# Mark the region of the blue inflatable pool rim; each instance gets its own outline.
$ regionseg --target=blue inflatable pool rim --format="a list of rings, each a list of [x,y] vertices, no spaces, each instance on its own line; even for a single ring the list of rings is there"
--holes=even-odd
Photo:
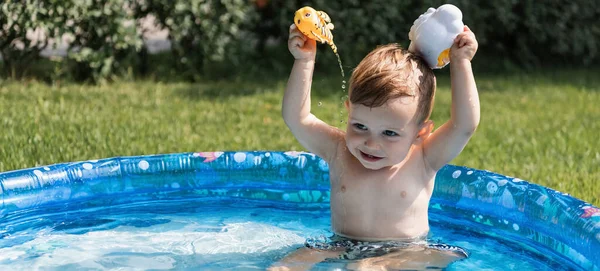
[[[215,197],[242,198],[304,204],[329,204],[329,180],[327,163],[313,154],[301,152],[199,152],[145,156],[123,157],[59,164],[0,173],[0,216],[4,223],[11,219],[11,214],[35,208],[49,208],[66,204],[81,206],[104,206],[149,200],[200,197]],[[438,172],[430,208],[434,211],[452,214],[458,224],[462,220],[468,220],[476,223],[497,237],[536,243],[566,258],[586,270],[600,270],[600,209],[590,204],[560,192],[515,178],[486,171],[451,165],[447,165]]]

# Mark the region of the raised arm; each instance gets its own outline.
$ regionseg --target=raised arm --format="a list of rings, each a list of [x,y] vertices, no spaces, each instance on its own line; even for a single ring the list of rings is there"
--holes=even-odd
[[[283,118],[286,124],[297,139],[307,150],[314,153],[329,162],[334,155],[338,144],[343,137],[342,131],[323,122],[311,113],[311,87],[315,61],[316,49],[316,41],[306,38],[293,24],[290,28],[290,34],[288,42],[288,47],[295,59],[293,66],[286,88],[282,104],[282,112]]]
[[[470,139],[479,124],[480,116],[480,107],[477,89],[471,65],[471,61],[477,50],[478,46],[475,36],[466,25],[464,31],[457,36],[451,49],[451,59],[450,64],[452,100],[451,119],[445,123],[425,140],[424,145],[425,159],[431,169],[436,171],[460,154]]]

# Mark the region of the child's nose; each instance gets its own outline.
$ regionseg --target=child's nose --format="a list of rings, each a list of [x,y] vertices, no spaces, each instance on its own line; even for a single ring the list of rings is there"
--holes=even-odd
[[[372,149],[377,149],[378,147],[378,143],[375,138],[371,137],[367,137],[365,140],[364,145],[369,148]]]

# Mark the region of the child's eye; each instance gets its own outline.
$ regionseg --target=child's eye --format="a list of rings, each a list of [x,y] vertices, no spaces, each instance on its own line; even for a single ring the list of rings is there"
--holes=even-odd
[[[383,132],[384,135],[392,137],[394,136],[398,136],[398,133],[397,133],[393,131],[387,130]]]
[[[366,130],[367,128],[367,127],[359,123],[355,123],[354,125],[353,123],[353,126],[360,130]]]

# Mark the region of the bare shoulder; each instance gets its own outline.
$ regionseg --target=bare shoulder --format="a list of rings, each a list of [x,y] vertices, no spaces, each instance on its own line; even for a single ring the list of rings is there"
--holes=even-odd
[[[300,122],[286,122],[292,133],[303,147],[310,152],[315,154],[328,162],[332,161],[336,154],[339,144],[344,141],[345,132],[338,128],[330,125],[322,121],[312,114],[310,114]]]
[[[344,159],[341,159],[346,156],[347,149],[345,141],[345,131],[335,128],[336,130],[332,137],[333,141],[333,145],[331,149],[331,153],[329,154],[325,160],[327,161],[330,167],[334,167],[339,166]]]

